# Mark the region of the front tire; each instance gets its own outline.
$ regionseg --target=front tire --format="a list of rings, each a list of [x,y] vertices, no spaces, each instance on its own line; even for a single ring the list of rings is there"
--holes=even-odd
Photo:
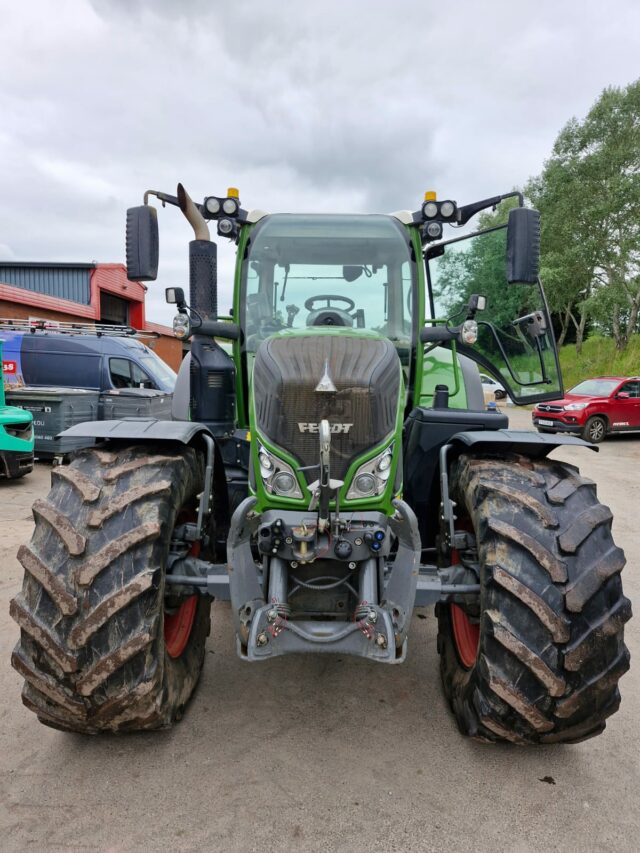
[[[598,416],[593,416],[588,419],[582,432],[582,438],[585,440],[595,444],[599,443],[604,440],[607,434],[607,423],[604,417]]]
[[[576,742],[600,733],[621,702],[617,682],[629,666],[629,654],[623,640],[623,626],[631,615],[630,602],[624,597],[619,574],[625,562],[623,552],[614,545],[610,530],[612,517],[608,508],[597,502],[594,485],[570,465],[549,460],[535,461],[515,456],[507,460],[461,456],[451,474],[455,499],[475,533],[480,571],[481,597],[475,604],[438,604],[439,646],[443,687],[462,733],[487,741],[507,740],[518,744]]]
[[[71,465],[52,470],[52,488],[47,498],[34,503],[35,530],[29,546],[21,546],[17,555],[25,570],[22,592],[11,603],[11,614],[21,628],[21,636],[12,656],[12,664],[24,678],[23,701],[43,723],[63,730],[86,733],[164,728],[180,717],[197,683],[203,663],[205,642],[210,624],[210,601],[204,597],[170,601],[171,609],[165,613],[165,574],[171,536],[180,514],[194,512],[203,483],[202,461],[193,448],[146,447],[115,450],[91,449],[81,451]]]

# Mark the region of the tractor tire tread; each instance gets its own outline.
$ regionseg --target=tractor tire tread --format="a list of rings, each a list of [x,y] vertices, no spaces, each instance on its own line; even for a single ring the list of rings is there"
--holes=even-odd
[[[30,543],[21,547],[17,555],[25,570],[22,591],[11,601],[10,612],[22,631],[11,662],[24,681],[23,702],[45,724],[61,730],[89,734],[169,727],[182,712],[199,679],[210,622],[210,603],[204,596],[199,600],[193,631],[184,654],[174,660],[169,657],[164,644],[164,566],[179,509],[194,502],[203,485],[203,458],[190,446],[168,452],[165,445],[91,449],[80,450],[69,466],[59,467],[53,473],[50,495],[34,504],[35,529]]]
[[[575,743],[600,733],[621,702],[617,683],[629,666],[629,654],[624,642],[624,625],[631,616],[631,605],[623,593],[619,575],[625,563],[623,551],[614,545],[611,535],[612,511],[598,502],[592,482],[582,478],[573,466],[553,460],[530,460],[514,454],[499,459],[488,454],[477,456],[462,454],[453,467],[450,481],[458,514],[468,516],[476,535],[481,578],[480,643],[476,663],[468,669],[462,666],[456,651],[448,604],[437,605],[443,688],[462,732],[477,739],[518,743]]]

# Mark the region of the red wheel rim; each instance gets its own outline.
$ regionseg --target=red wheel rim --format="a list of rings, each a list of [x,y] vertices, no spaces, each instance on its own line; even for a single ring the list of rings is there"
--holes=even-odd
[[[451,604],[450,609],[453,631],[456,648],[460,661],[465,668],[469,669],[474,665],[477,655],[479,645],[480,629],[478,624],[472,623],[467,615],[459,605]]]
[[[175,613],[170,614],[165,611],[164,618],[164,631],[165,643],[168,655],[172,658],[179,658],[186,648],[194,624],[199,594],[195,594],[184,601]]]

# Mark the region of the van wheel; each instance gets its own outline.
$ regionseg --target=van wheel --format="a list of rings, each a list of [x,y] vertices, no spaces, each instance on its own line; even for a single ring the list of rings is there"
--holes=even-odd
[[[19,548],[18,558],[25,570],[22,592],[11,602],[10,613],[21,628],[21,635],[11,662],[24,679],[23,702],[45,724],[62,730],[86,733],[164,728],[180,718],[200,676],[210,622],[210,600],[204,596],[165,597],[165,574],[173,528],[197,509],[197,497],[203,486],[203,461],[193,448],[158,446],[82,450],[71,464],[52,470],[52,488],[47,498],[34,503],[35,530],[30,543]]]

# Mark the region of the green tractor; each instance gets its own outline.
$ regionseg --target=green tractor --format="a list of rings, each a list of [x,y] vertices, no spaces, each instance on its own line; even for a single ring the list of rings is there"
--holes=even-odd
[[[393,665],[406,660],[413,608],[435,605],[443,687],[461,732],[481,740],[521,743],[573,742],[598,734],[619,704],[618,680],[630,665],[622,628],[632,613],[619,579],[625,555],[611,540],[611,514],[576,468],[547,456],[563,444],[589,446],[577,438],[509,430],[506,414],[485,405],[479,369],[498,380],[516,405],[558,398],[562,393],[556,346],[539,277],[539,217],[515,192],[463,206],[428,193],[418,210],[384,215],[274,215],[242,209],[236,190],[195,203],[180,184],[176,196],[151,190],[127,215],[127,260],[130,279],[149,282],[158,276],[158,224],[149,196],[179,207],[192,226],[189,301],[181,288],[168,288],[167,301],[177,306],[174,333],[191,346],[178,375],[171,422],[134,419],[76,425],[66,434],[96,438],[96,444],[54,471],[50,495],[34,504],[34,537],[17,554],[25,570],[23,589],[10,606],[22,633],[12,663],[24,678],[23,702],[48,726],[85,733],[163,728],[181,717],[202,670],[212,599],[230,600],[238,656],[252,664],[293,653],[337,653]],[[216,243],[210,240],[210,224],[238,246],[233,305],[227,317],[218,312]],[[444,241],[443,231],[508,200],[508,221]]]
[[[33,419],[32,413],[15,406],[6,405],[4,382],[0,382],[0,478],[13,479],[19,479],[33,470],[34,460],[34,442]],[[11,360],[4,361],[3,356],[3,342],[0,338],[0,362],[4,371],[10,372],[15,369],[15,363]]]

